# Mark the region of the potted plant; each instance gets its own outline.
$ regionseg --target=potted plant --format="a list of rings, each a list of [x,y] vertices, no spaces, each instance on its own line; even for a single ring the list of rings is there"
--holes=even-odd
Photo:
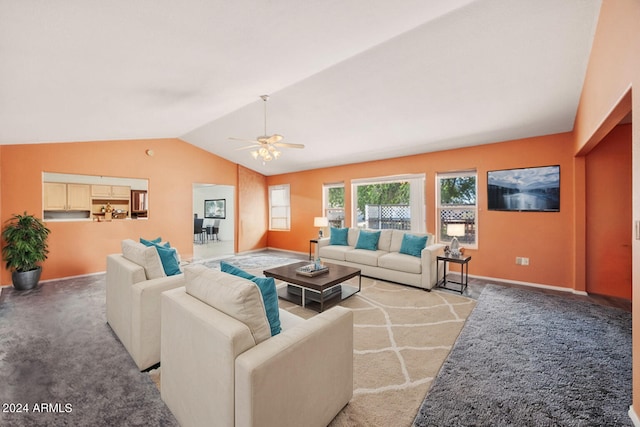
[[[14,287],[18,290],[26,290],[34,288],[39,282],[42,267],[37,264],[47,259],[48,250],[47,239],[50,231],[41,220],[24,212],[23,215],[15,214],[8,220],[2,232],[2,238],[5,244],[2,249],[2,255],[8,270],[12,271],[12,279]]]

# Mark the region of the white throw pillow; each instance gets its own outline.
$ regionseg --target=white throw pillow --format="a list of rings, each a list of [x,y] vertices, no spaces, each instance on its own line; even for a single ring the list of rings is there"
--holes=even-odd
[[[267,317],[261,291],[255,283],[249,280],[200,265],[190,265],[184,269],[186,292],[199,300],[245,324],[250,330],[256,344],[266,340],[271,337],[271,329]]]
[[[160,257],[155,247],[148,247],[131,239],[126,239],[121,242],[122,255],[127,259],[143,267],[144,269],[147,280],[163,277],[167,277],[161,262]]]

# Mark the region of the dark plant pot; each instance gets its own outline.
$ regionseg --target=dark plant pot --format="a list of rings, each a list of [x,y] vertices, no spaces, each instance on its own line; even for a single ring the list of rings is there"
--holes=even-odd
[[[38,266],[37,268],[29,271],[23,272],[14,271],[12,274],[12,279],[13,285],[15,289],[20,291],[33,289],[38,283],[40,279],[42,268]]]

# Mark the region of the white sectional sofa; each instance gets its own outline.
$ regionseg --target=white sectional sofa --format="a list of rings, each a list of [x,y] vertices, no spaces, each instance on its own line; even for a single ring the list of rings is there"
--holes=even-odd
[[[106,300],[107,322],[129,353],[140,370],[145,370],[160,362],[160,320],[161,292],[184,286],[184,274],[166,276],[159,255],[154,249],[128,239],[122,242],[124,254],[112,254],[107,256],[106,283]]]
[[[345,265],[360,268],[362,275],[431,290],[436,284],[436,256],[444,253],[445,244],[433,244],[435,238],[431,233],[420,234],[399,230],[380,230],[379,240],[374,250],[357,248],[361,230],[356,228],[348,228],[347,241],[342,244],[331,244],[331,238],[323,238],[318,241],[319,255],[323,262]],[[405,233],[414,236],[427,236],[426,246],[414,254],[419,256],[410,255],[402,252]],[[363,230],[368,233],[373,230]],[[336,228],[331,230],[336,233]]]
[[[267,305],[258,288],[252,281],[198,265],[185,267],[185,286],[162,293],[161,347],[162,367],[161,396],[182,427],[197,427],[202,426],[325,427],[353,396],[353,314],[351,310],[337,306],[306,320],[276,306],[282,331],[272,336],[266,313]],[[275,296],[275,282],[272,290]]]

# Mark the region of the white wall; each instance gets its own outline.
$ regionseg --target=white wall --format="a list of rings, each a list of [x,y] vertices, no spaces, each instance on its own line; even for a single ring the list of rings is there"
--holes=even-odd
[[[193,184],[193,213],[198,215],[199,218],[204,218],[204,204],[205,200],[218,199],[226,199],[226,219],[220,219],[219,236],[220,240],[227,241],[234,241],[234,229],[235,225],[234,221],[235,215],[235,187],[226,185]],[[214,219],[205,218],[204,225],[213,225]]]

